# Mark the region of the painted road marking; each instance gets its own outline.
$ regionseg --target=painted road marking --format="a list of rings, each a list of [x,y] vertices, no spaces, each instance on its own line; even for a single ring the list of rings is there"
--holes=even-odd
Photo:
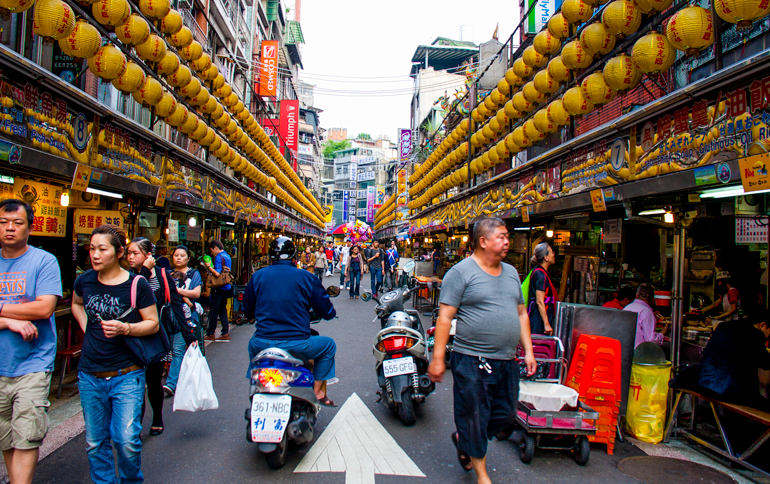
[[[403,450],[369,410],[355,392],[348,399],[328,426],[293,472],[297,473],[324,472],[346,472],[346,484],[375,484],[374,474],[425,477],[419,468]]]

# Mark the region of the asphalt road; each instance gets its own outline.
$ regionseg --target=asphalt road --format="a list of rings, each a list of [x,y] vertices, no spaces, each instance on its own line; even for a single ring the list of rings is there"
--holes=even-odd
[[[326,484],[346,482],[343,473],[312,473],[296,474],[292,472],[313,444],[291,447],[287,465],[281,470],[270,470],[255,444],[247,442],[244,411],[248,405],[247,344],[254,327],[242,326],[231,329],[232,342],[209,344],[206,352],[220,406],[218,410],[196,413],[172,412],[172,399],[166,399],[164,417],[165,431],[161,436],[149,437],[151,416],[146,414],[143,433],[143,469],[147,483],[242,483],[281,482]],[[476,482],[473,473],[467,474],[460,468],[449,436],[454,429],[451,372],[418,409],[418,423],[407,429],[378,400],[372,346],[379,324],[372,323],[374,302],[349,299],[344,291],[334,302],[339,318],[316,325],[320,333],[334,338],[337,344],[337,375],[340,381],[328,389],[329,396],[341,406],[353,393],[357,394],[375,417],[424,474],[426,478],[376,475],[377,484],[402,483]],[[639,482],[619,472],[616,465],[622,458],[644,454],[630,443],[616,443],[615,455],[609,457],[603,445],[592,445],[590,462],[584,467],[578,467],[569,455],[546,450],[536,451],[534,461],[528,465],[521,463],[515,437],[508,442],[490,441],[488,456],[489,469],[493,482],[610,483]],[[41,461],[34,482],[64,484],[90,482],[84,434],[81,434]],[[315,442],[340,409],[323,408],[319,417]],[[327,278],[326,284],[336,284],[338,278]]]

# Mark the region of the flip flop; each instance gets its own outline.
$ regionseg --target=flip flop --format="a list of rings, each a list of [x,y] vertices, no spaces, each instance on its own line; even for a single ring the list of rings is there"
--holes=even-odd
[[[329,399],[327,395],[320,399],[318,399],[319,404],[323,406],[330,407],[336,407],[339,405],[336,405],[333,401]]]
[[[458,460],[463,470],[469,473],[473,468],[470,457],[467,453],[459,449],[459,436],[458,432],[453,432],[451,436],[452,441],[457,450],[457,454]]]

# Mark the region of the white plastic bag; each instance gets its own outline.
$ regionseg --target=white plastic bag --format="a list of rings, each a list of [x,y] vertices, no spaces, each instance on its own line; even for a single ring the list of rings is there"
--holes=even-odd
[[[207,363],[198,346],[197,342],[193,342],[188,348],[183,359],[174,398],[173,407],[174,411],[180,410],[194,412],[218,408],[218,400],[213,388],[212,377]]]

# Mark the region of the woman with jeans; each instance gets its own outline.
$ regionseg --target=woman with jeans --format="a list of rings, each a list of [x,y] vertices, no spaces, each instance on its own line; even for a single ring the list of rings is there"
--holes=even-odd
[[[196,310],[196,299],[200,297],[202,285],[202,279],[198,271],[189,268],[190,254],[189,249],[183,245],[178,245],[172,254],[172,264],[175,270],[173,274],[177,285],[177,291],[184,299],[183,307],[186,321],[190,322],[194,329],[194,333],[199,334],[200,326],[200,316]],[[167,378],[163,389],[167,396],[174,396],[182,361],[186,350],[186,343],[182,335],[173,335],[172,351],[173,357],[169,369]]]
[[[359,297],[361,275],[364,265],[363,257],[360,253],[360,250],[358,246],[352,246],[346,269],[346,280],[349,284],[349,294],[351,299],[358,299]]]
[[[126,234],[122,229],[111,225],[102,225],[92,232],[90,254],[92,268],[75,280],[72,313],[85,334],[78,371],[78,385],[85,424],[86,439],[91,479],[95,484],[110,484],[116,481],[113,448],[117,451],[117,464],[121,484],[141,483],[144,479],[141,468],[141,413],[145,388],[145,368],[135,363],[125,341],[125,336],[140,337],[156,333],[159,327],[158,316],[154,297],[147,280],[139,280],[136,289],[136,307],[132,311],[131,298],[133,280],[137,277],[120,266],[126,254]]]
[[[315,255],[314,272],[315,276],[319,278],[323,282],[324,273],[328,266],[328,262],[325,253],[321,245],[316,250]]]
[[[217,288],[212,288],[210,297],[211,301],[209,316],[209,322],[206,335],[204,339],[209,341],[228,342],[230,341],[228,316],[227,311],[227,301],[233,294],[231,284],[227,284]],[[232,266],[232,261],[230,255],[225,251],[222,243],[218,240],[213,240],[208,243],[209,250],[214,259],[211,263],[207,263],[206,266],[210,272],[212,277],[217,278],[225,270],[229,271]],[[219,338],[216,337],[217,319],[221,321],[222,327]]]

